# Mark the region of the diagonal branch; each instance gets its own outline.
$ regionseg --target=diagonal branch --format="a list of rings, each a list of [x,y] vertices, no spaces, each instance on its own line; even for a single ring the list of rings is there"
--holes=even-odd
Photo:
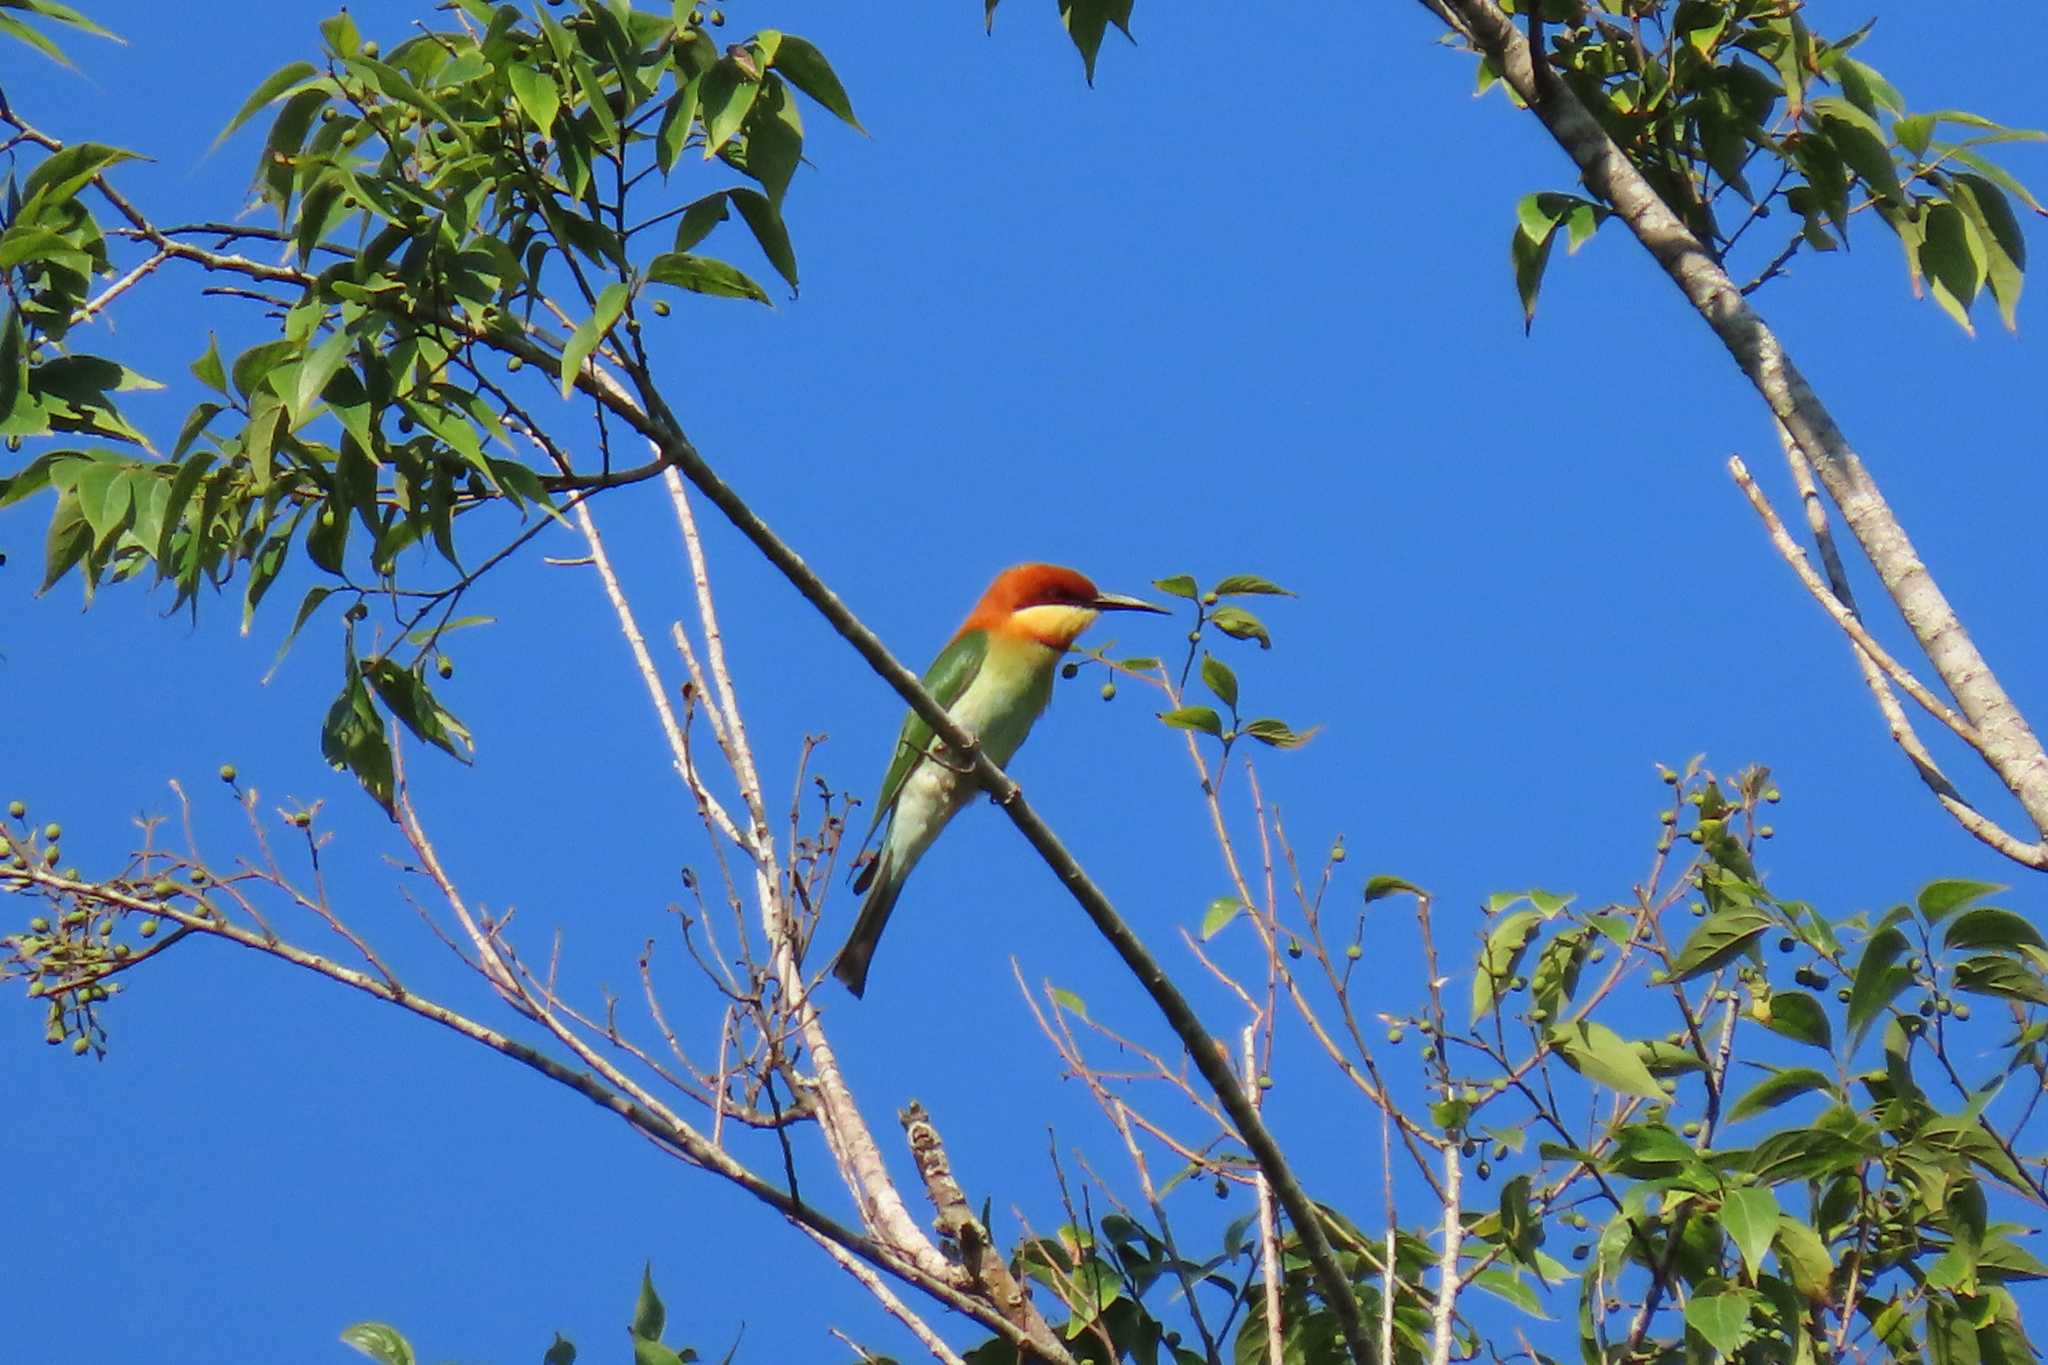
[[[2048,833],[2048,754],[1975,646],[1844,434],[1775,335],[1714,256],[1629,161],[1571,90],[1534,59],[1528,40],[1493,0],[1441,0],[1574,163],[1590,193],[1611,206],[1717,335],[1794,441],[1805,454],[1939,677],[1983,742],[1979,751],[2006,789],[2020,802],[2040,838]],[[2031,854],[2025,865],[2041,867],[2048,854]]]

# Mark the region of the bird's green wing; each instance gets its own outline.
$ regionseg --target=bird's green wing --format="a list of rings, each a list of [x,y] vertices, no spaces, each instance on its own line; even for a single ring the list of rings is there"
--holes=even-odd
[[[979,673],[988,654],[988,634],[975,629],[959,636],[942,652],[925,673],[921,683],[940,705],[950,709]],[[868,843],[891,810],[917,762],[924,756],[934,737],[931,727],[913,711],[906,715],[891,762],[875,802],[873,817],[863,847]]]

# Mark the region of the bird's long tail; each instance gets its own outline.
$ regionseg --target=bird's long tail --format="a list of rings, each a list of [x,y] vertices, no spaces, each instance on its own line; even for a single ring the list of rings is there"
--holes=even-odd
[[[885,848],[856,889],[866,889],[867,894],[850,935],[834,960],[831,973],[858,999],[863,996],[872,956],[901,892],[905,879],[895,866],[894,850]]]

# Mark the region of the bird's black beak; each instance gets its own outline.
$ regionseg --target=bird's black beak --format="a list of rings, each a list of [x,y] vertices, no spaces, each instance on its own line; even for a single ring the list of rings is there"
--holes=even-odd
[[[1133,597],[1108,593],[1099,593],[1089,605],[1099,611],[1141,611],[1162,614],[1171,614],[1170,609]]]

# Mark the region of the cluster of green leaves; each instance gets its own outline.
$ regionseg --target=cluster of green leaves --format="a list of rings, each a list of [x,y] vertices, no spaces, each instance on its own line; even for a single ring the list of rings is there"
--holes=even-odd
[[[1076,1359],[1094,1365],[1127,1360],[1141,1365],[1203,1365],[1195,1328],[1169,1326],[1161,1312],[1185,1323],[1179,1304],[1195,1289],[1207,1290],[1215,1311],[1205,1324],[1210,1338],[1228,1358],[1251,1365],[1267,1360],[1267,1300],[1259,1278],[1262,1263],[1250,1213],[1224,1227],[1215,1252],[1198,1262],[1179,1257],[1160,1235],[1124,1214],[1111,1214],[1083,1225],[1067,1224],[1053,1237],[1028,1241],[1017,1250],[1013,1267],[1050,1291],[1050,1298],[1066,1313],[1058,1330]],[[1281,1237],[1283,1341],[1288,1361],[1345,1361],[1345,1346],[1333,1316],[1320,1309],[1311,1262],[1291,1231]],[[1322,1208],[1326,1230],[1359,1297],[1360,1311],[1376,1322],[1382,1296],[1384,1241],[1364,1234],[1335,1209]],[[1431,1322],[1428,1305],[1413,1295],[1399,1294],[1394,1315],[1400,1361],[1427,1359]],[[1435,1259],[1427,1242],[1403,1232],[1395,1243],[1398,1281],[1417,1284]],[[971,1365],[1015,1365],[1015,1347],[998,1337],[965,1354]],[[1218,1196],[1229,1193],[1219,1180]]]
[[[650,1266],[645,1269],[629,1330],[634,1365],[690,1365],[701,1358],[693,1347],[670,1347],[661,1341],[667,1326],[666,1308],[652,1284]],[[380,1365],[417,1365],[418,1356],[409,1340],[398,1329],[381,1322],[361,1322],[342,1331],[339,1340]],[[542,1365],[573,1365],[579,1356],[574,1343],[558,1334],[542,1356]],[[720,1365],[730,1365],[737,1351],[737,1343],[721,1359]]]
[[[298,558],[324,580],[305,590],[285,644],[329,603],[349,613],[344,688],[323,735],[325,752],[389,806],[391,757],[383,709],[423,739],[462,756],[468,736],[434,697],[427,672],[447,668],[438,646],[468,588],[576,496],[622,481],[605,438],[601,468],[585,467],[530,414],[537,368],[566,396],[580,384],[602,396],[588,365],[604,361],[647,413],[664,410],[650,378],[642,317],[668,315],[665,289],[770,302],[767,290],[736,266],[697,249],[718,224],[736,215],[791,290],[799,275],[781,206],[805,144],[798,94],[858,128],[847,94],[815,46],[771,29],[720,50],[709,29],[724,16],[682,4],[649,13],[612,0],[575,0],[565,17],[461,0],[451,29],[421,33],[384,52],[344,12],[322,24],[323,60],[288,64],[253,92],[221,136],[274,107],[253,190],[278,217],[276,230],[127,225],[136,247],[244,277],[278,322],[276,334],[226,360],[211,343],[192,368],[207,390],[164,455],[120,415],[113,395],[150,384],[111,360],[70,351],[66,334],[95,310],[88,290],[117,264],[88,200],[129,152],[89,143],[60,148],[6,186],[0,226],[0,282],[16,302],[0,325],[0,436],[47,446],[0,482],[0,508],[45,491],[53,496],[44,588],[75,572],[87,588],[151,571],[187,605],[241,576],[243,624]],[[747,181],[681,202],[665,188],[687,161],[721,163]],[[188,244],[207,237],[281,245],[290,264],[274,266]],[[396,629],[359,653],[353,624],[388,603]],[[78,445],[79,433],[119,444]]]
[[[1103,41],[1112,26],[1134,42],[1129,25],[1135,0],[1058,0],[1058,9],[1062,24],[1083,61],[1086,78],[1092,86],[1097,58]],[[1000,0],[985,0],[985,24],[992,30],[995,16]]]
[[[11,38],[37,50],[61,65],[69,67],[72,63],[61,47],[49,36],[20,16],[28,16],[58,27],[67,27],[105,38],[114,36],[75,9],[56,0],[0,0],[0,37]]]
[[[1468,1027],[1435,1029],[1427,1018],[1400,1021],[1425,1031],[1436,1122],[1488,1166],[1516,1156],[1533,1133],[1536,1159],[1503,1183],[1498,1209],[1470,1221],[1471,1251],[1550,1287],[1566,1277],[1541,1247],[1556,1232],[1581,1233],[1578,1322],[1584,1360],[1691,1349],[1758,1363],[1838,1358],[1845,1344],[1898,1359],[2023,1360],[2035,1358],[2010,1283],[2048,1277],[2048,1268],[2022,1245],[2023,1226],[1992,1216],[1995,1205],[2048,1207],[2048,1165],[2018,1150],[2044,1080],[2048,950],[2024,917],[1980,902],[1999,888],[1973,883],[1935,882],[1908,907],[1836,918],[1765,889],[1752,860],[1759,805],[1777,799],[1766,772],[1754,769],[1727,791],[1706,776],[1669,774],[1686,799],[1663,814],[1662,852],[1685,840],[1702,852],[1686,880],[1697,922],[1680,941],[1636,906],[1576,911],[1568,899],[1539,892],[1494,898],[1474,974]],[[1599,1009],[1625,973],[1647,967],[1679,1026],[1662,1037],[1641,1037],[1641,1001]],[[1574,1135],[1551,1060],[1578,1074],[1603,1119]],[[2002,1006],[2010,1033],[1962,1042],[1972,994]],[[2035,1094],[2014,1097],[1994,1123],[1992,1105],[2016,1074]],[[1734,1135],[1769,1115],[1780,1125],[1753,1138]]]
[[[1241,604],[1241,598],[1293,596],[1292,592],[1256,574],[1227,574],[1205,590],[1193,576],[1183,574],[1155,580],[1158,590],[1191,604],[1196,615],[1187,636],[1189,646],[1173,694],[1183,698],[1199,657],[1199,675],[1205,689],[1223,709],[1201,704],[1181,704],[1159,715],[1163,724],[1215,737],[1226,755],[1242,737],[1274,747],[1294,748],[1311,739],[1315,730],[1298,731],[1280,719],[1269,717],[1246,719],[1240,714],[1240,685],[1235,670],[1202,646],[1209,631],[1235,641],[1255,641],[1263,651],[1272,647],[1272,635],[1263,620]],[[1158,668],[1156,659],[1123,659],[1119,666],[1129,671]]]
[[[1797,226],[1771,243],[1751,289],[1778,274],[1800,250],[1832,251],[1847,240],[1852,217],[1871,209],[1893,230],[1902,245],[1916,297],[1926,293],[1968,331],[1971,306],[1987,289],[2008,329],[2015,326],[2026,250],[2015,202],[2037,214],[2048,212],[2024,184],[1984,153],[1991,144],[2048,137],[1954,108],[1912,113],[1898,90],[1875,68],[1851,54],[1871,29],[1870,23],[1836,40],[1811,32],[1803,5],[1777,0],[1515,0],[1507,5],[1548,40],[1543,55],[1663,199],[1724,260],[1751,231],[1783,207]],[[1598,227],[1608,210],[1577,195],[1542,192],[1520,201],[1510,256],[1526,320],[1532,316],[1549,254],[1560,233],[1574,250]],[[1482,91],[1500,80],[1490,61],[1481,59],[1478,80]]]
[[[1413,1069],[1392,1087],[1420,1098],[1411,1122],[1464,1171],[1460,1280],[1531,1317],[1573,1320],[1583,1362],[1726,1358],[1767,1365],[1842,1359],[2022,1362],[2037,1359],[2014,1287],[2048,1278],[2029,1241],[2048,1198],[2048,1167],[2034,1113],[2048,1086],[2048,940],[2022,915],[1986,902],[2002,888],[1962,880],[1930,883],[1907,906],[1835,916],[1767,889],[1753,858],[1778,795],[1766,769],[1750,769],[1723,785],[1694,766],[1666,774],[1675,798],[1658,816],[1656,892],[1592,908],[1547,890],[1497,894],[1485,903],[1466,999],[1405,1010],[1387,1003],[1383,968],[1363,978],[1388,1048],[1363,1063],[1392,1079],[1403,1042]],[[1217,1256],[1176,1260],[1161,1234],[1119,1216],[1026,1248],[1020,1262],[1067,1310],[1061,1329],[1085,1359],[1188,1362],[1188,1315],[1148,1304],[1159,1285],[1220,1300],[1234,1360],[1265,1360],[1264,1292],[1256,1262],[1240,1260],[1246,1223],[1232,1226]],[[1428,1358],[1443,1214],[1435,1200],[1396,1240],[1394,1325],[1400,1361]],[[1348,1359],[1337,1325],[1290,1236],[1285,1246],[1283,1349],[1289,1365],[1333,1365]],[[1316,923],[1272,936],[1280,963],[1314,954],[1330,972],[1349,1033],[1364,1051],[1362,1022],[1347,993],[1364,956],[1364,916],[1349,944],[1325,944]],[[1384,1242],[1326,1210],[1326,1231],[1353,1276],[1365,1320],[1379,1321]],[[1500,1324],[1461,1298],[1455,1330],[1461,1353],[1507,1338]],[[1362,885],[1368,907],[1420,894],[1408,881],[1382,875]],[[1208,940],[1250,912],[1230,896],[1210,907],[1201,930]],[[1245,1158],[1221,1150],[1177,1175],[1168,1188]],[[1553,1360],[1535,1326],[1507,1326],[1536,1340],[1534,1360]],[[994,1342],[976,1360],[1010,1360]]]

